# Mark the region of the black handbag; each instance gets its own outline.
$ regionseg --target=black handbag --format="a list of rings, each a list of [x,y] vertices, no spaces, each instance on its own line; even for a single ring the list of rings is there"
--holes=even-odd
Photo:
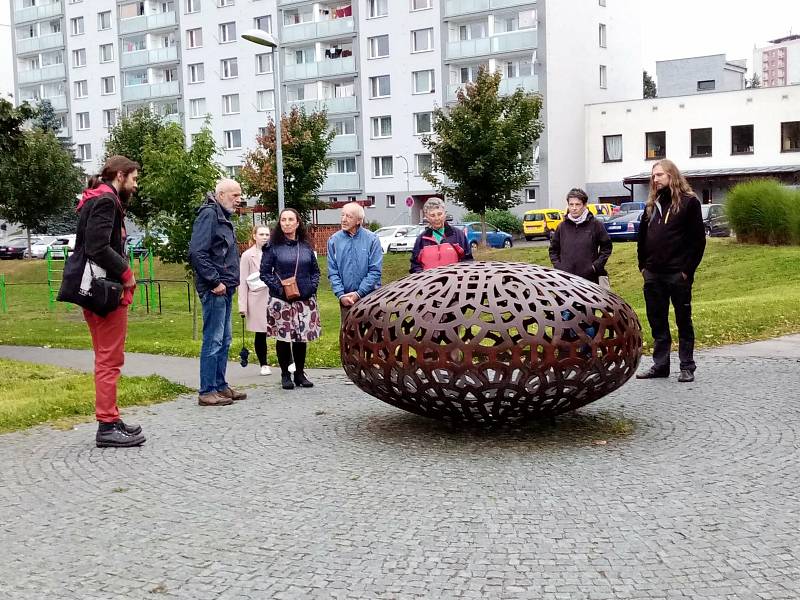
[[[109,280],[104,277],[105,271],[99,268],[86,258],[83,251],[78,251],[69,256],[66,262],[62,280],[57,300],[75,304],[92,312],[102,317],[106,316],[117,308],[120,304],[123,291],[123,287],[121,283]]]

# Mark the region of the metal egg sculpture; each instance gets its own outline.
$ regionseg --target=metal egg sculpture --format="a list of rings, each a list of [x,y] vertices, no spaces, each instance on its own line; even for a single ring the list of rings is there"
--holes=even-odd
[[[641,325],[633,309],[618,296],[576,275],[525,263],[485,262],[462,262],[414,274],[380,288],[355,304],[345,319],[340,332],[341,359],[346,374],[361,389],[380,400],[412,413],[455,423],[485,426],[557,415],[591,403],[623,385],[636,371],[642,351]]]

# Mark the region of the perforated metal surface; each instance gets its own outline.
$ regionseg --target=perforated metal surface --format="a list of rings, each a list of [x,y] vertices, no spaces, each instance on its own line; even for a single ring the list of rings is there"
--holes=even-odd
[[[340,335],[341,358],[345,372],[359,388],[383,401],[413,413],[454,422],[488,425],[560,414],[595,401],[624,384],[635,373],[642,351],[641,327],[635,312],[619,297],[579,277],[527,263],[466,262],[417,273],[383,287],[358,302],[345,318]]]

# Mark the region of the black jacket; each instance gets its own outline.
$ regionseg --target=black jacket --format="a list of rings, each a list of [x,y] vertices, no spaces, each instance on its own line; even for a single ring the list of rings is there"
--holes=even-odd
[[[605,265],[612,252],[612,243],[603,224],[595,218],[590,211],[583,223],[577,224],[567,218],[558,226],[550,242],[549,255],[554,268],[574,274],[596,283],[601,275],[606,275]]]
[[[299,243],[295,240],[287,240],[283,243],[271,244],[263,249],[260,271],[260,278],[269,288],[270,296],[279,298],[286,301],[286,297],[280,280],[294,276],[297,264],[297,282],[300,293],[298,300],[307,300],[317,293],[320,277],[320,269],[312,248],[305,242]]]
[[[84,192],[84,199],[79,206],[79,220],[76,235],[76,253],[82,252],[97,265],[106,270],[106,277],[111,280],[121,282],[129,267],[125,249],[124,222],[124,210],[116,192],[113,187],[103,183],[98,188]]]
[[[228,215],[216,200],[213,194],[209,194],[203,204],[198,208],[189,248],[189,259],[195,274],[196,288],[199,294],[215,288],[222,282],[229,290],[236,288],[240,282],[240,265],[238,247],[233,226]]]
[[[706,243],[705,232],[700,203],[695,195],[686,195],[681,198],[679,211],[675,211],[671,206],[670,188],[666,188],[656,197],[661,207],[661,212],[654,206],[650,215],[646,209],[642,217],[639,229],[637,251],[639,269],[664,274],[684,273],[691,280],[702,259]]]
[[[472,250],[470,245],[464,232],[461,228],[454,228],[449,223],[445,223],[444,230],[444,237],[440,243],[445,243],[458,244],[464,251],[464,255],[461,257],[459,262],[469,261],[473,260]],[[417,273],[423,271],[422,265],[419,261],[419,256],[422,249],[426,246],[437,244],[434,240],[433,232],[430,227],[426,227],[418,237],[413,248],[410,261],[410,273]]]

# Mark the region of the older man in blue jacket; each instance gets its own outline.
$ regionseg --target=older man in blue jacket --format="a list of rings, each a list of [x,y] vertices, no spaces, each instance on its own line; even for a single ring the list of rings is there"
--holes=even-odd
[[[351,202],[342,207],[341,229],[328,240],[327,251],[328,276],[334,293],[339,299],[342,323],[353,304],[380,286],[382,273],[382,248],[376,235],[362,226],[365,216],[364,208],[356,202]]]

